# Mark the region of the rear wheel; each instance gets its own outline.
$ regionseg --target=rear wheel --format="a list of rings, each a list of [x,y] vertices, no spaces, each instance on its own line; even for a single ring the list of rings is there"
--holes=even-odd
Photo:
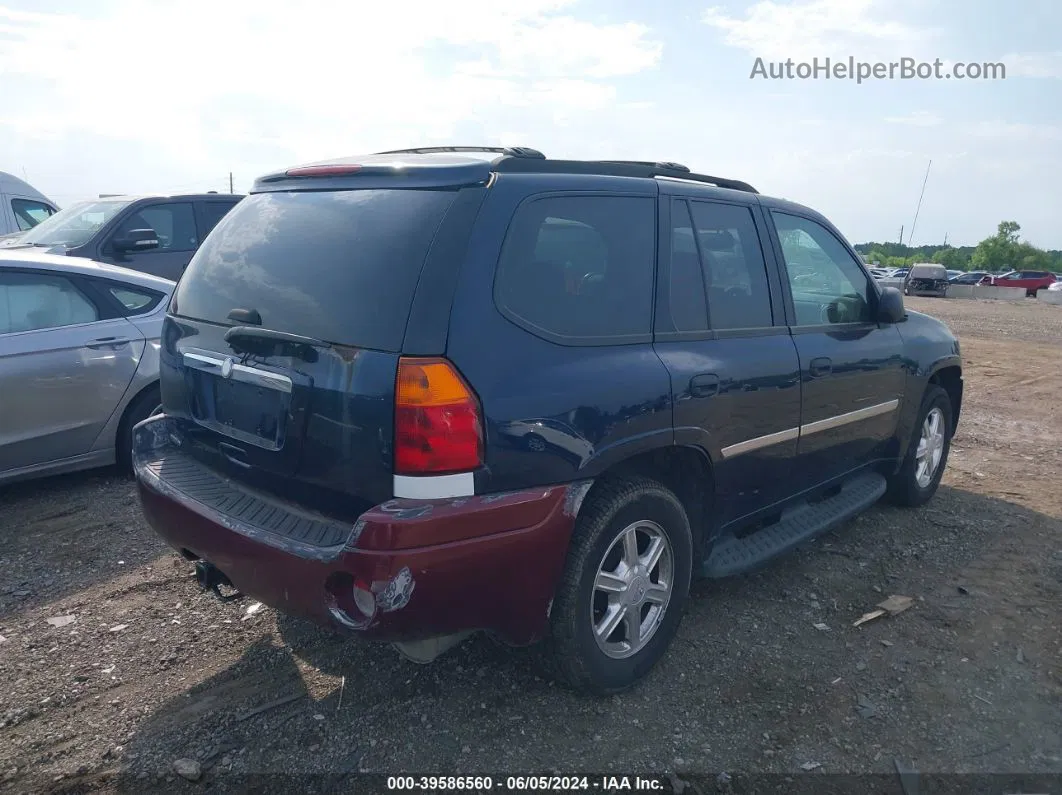
[[[944,388],[932,383],[926,390],[913,436],[902,466],[889,480],[887,496],[894,504],[913,507],[924,504],[935,494],[947,463],[953,424],[950,398]]]
[[[155,385],[141,392],[128,406],[119,426],[116,441],[116,457],[118,465],[122,470],[128,473],[132,473],[132,450],[133,440],[132,436],[134,425],[162,411],[159,386]]]
[[[577,523],[563,578],[551,610],[551,636],[544,647],[554,674],[574,688],[600,694],[614,693],[628,688],[646,675],[664,654],[676,632],[688,597],[692,566],[692,542],[690,525],[684,508],[672,492],[653,480],[639,477],[606,482],[594,492]]]

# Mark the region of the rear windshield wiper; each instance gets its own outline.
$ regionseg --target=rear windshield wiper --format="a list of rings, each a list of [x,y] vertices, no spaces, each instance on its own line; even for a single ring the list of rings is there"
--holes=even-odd
[[[318,359],[318,349],[331,347],[330,343],[313,338],[254,326],[234,326],[227,331],[224,338],[234,350],[254,355],[267,356],[273,355],[292,356],[312,363]]]

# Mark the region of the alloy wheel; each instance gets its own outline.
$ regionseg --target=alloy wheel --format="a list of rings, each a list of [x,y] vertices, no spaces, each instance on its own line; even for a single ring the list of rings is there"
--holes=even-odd
[[[923,423],[921,434],[916,452],[916,463],[915,478],[920,488],[928,487],[936,473],[943,455],[945,439],[945,423],[942,411],[935,407],[930,410]]]
[[[627,525],[610,546],[599,565],[595,577],[591,616],[593,634],[600,649],[610,658],[621,659],[637,654],[652,639],[665,616],[674,585],[674,555],[669,538],[660,525],[647,519]]]

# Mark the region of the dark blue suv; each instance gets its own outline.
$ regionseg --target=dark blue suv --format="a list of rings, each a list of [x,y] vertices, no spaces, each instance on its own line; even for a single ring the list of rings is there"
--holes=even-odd
[[[154,528],[195,566],[200,584],[229,599],[243,592],[285,611],[350,634],[394,642],[408,657],[426,662],[473,631],[488,631],[513,646],[539,643],[560,679],[600,694],[620,690],[647,674],[675,635],[694,576],[726,577],[752,568],[866,509],[884,495],[905,506],[922,504],[937,490],[960,411],[963,384],[958,342],[940,321],[905,310],[898,290],[878,287],[843,236],[822,216],[797,204],[764,197],[744,182],[701,175],[675,163],[549,160],[535,150],[450,147],[389,152],[291,169],[259,179],[251,195],[229,212],[196,253],[174,295],[163,335],[161,384],[165,413],[138,426],[134,451],[142,504]]]

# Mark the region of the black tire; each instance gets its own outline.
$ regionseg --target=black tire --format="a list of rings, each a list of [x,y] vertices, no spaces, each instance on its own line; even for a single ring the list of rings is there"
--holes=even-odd
[[[123,472],[132,473],[132,432],[135,425],[151,416],[160,405],[160,390],[157,384],[143,390],[127,407],[119,426],[116,438],[116,458],[118,466]]]
[[[602,483],[592,492],[577,521],[563,576],[554,599],[550,615],[550,636],[542,645],[544,661],[554,676],[575,689],[599,695],[612,694],[628,688],[646,676],[663,655],[678,629],[688,598],[692,567],[692,540],[690,524],[683,506],[673,493],[657,482],[643,477],[628,477]],[[672,591],[652,634],[641,649],[630,656],[619,659],[609,656],[599,646],[593,631],[595,584],[599,566],[624,529],[642,520],[648,520],[662,530],[670,545],[672,569]]]
[[[899,470],[889,479],[886,499],[897,506],[914,507],[922,505],[929,501],[936,492],[947,464],[953,427],[952,406],[947,392],[942,387],[932,383],[926,389],[905,458]],[[942,454],[930,481],[925,485],[920,485],[916,474],[918,469],[917,452],[924,424],[929,414],[935,409],[939,409],[943,417],[943,441]]]

